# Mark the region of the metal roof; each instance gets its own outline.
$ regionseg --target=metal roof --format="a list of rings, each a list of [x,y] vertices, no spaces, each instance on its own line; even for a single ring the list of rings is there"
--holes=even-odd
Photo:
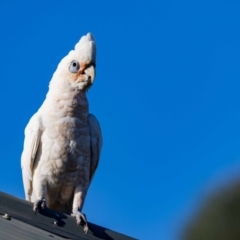
[[[26,240],[30,240],[34,239],[39,240],[45,239],[54,240],[60,240],[67,239],[57,235],[38,228],[25,223],[16,219],[12,218],[11,219],[10,221],[0,217],[0,239],[3,240],[10,240],[8,239],[15,240],[23,239]]]
[[[115,232],[100,226],[88,222],[89,228],[89,232],[85,235],[82,228],[77,226],[76,223],[75,218],[68,215],[47,208],[43,211],[39,212],[35,215],[32,209],[33,207],[33,203],[15,197],[2,192],[0,192],[0,240],[19,239],[28,240],[33,239],[40,240],[55,240],[68,239],[91,240],[98,240],[102,239],[107,240],[134,240],[134,238],[129,237],[120,233]],[[6,214],[10,215],[10,219],[2,217]]]

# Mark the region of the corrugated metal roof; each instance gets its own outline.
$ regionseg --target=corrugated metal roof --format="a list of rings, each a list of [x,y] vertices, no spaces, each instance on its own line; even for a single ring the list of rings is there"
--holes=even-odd
[[[3,240],[20,240],[18,239],[30,240],[34,239],[39,240],[62,240],[67,239],[54,234],[30,225],[18,220],[11,218],[11,220],[7,220],[1,217],[0,218],[0,239]]]
[[[88,222],[89,227],[89,231],[87,235],[84,234],[82,227],[78,227],[76,224],[75,218],[68,215],[47,208],[43,211],[39,212],[35,215],[32,210],[33,204],[29,202],[4,193],[0,192],[0,215],[8,214],[11,216],[11,220],[6,220],[0,216],[0,240],[17,239],[39,239],[43,240],[48,239],[66,239],[93,240],[115,240],[113,239],[122,240],[134,240],[134,238],[129,237],[125,235],[118,233],[97,225]],[[57,220],[58,224],[54,224]]]

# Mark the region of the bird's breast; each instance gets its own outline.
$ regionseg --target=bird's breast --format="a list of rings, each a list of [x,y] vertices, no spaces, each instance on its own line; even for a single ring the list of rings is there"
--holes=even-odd
[[[61,118],[51,122],[51,124],[47,123],[43,132],[42,139],[42,151],[41,158],[39,162],[43,167],[43,169],[48,175],[54,184],[62,184],[63,180],[66,184],[68,183],[77,181],[79,175],[84,175],[85,170],[90,167],[90,140],[89,129],[88,124],[79,118],[67,116]]]

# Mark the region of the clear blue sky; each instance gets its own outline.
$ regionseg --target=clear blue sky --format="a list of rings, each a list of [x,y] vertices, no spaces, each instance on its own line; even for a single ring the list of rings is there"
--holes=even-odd
[[[24,198],[20,164],[20,159],[23,143],[23,131],[30,117],[37,111],[44,99],[48,89],[48,84],[60,60],[71,50],[82,35],[90,31],[95,37],[97,44],[97,77],[94,85],[89,92],[90,111],[95,114],[101,123],[104,139],[104,145],[100,165],[87,197],[84,208],[89,221],[140,239],[156,239],[173,240],[198,201],[209,187],[228,180],[240,170],[240,2],[236,0],[203,0],[109,1],[0,1],[0,70],[1,86],[0,91],[1,133],[0,190]]]

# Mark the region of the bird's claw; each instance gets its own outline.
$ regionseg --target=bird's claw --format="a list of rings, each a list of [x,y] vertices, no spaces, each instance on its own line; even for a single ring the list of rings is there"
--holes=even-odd
[[[34,202],[33,209],[33,210],[36,215],[37,211],[39,211],[44,210],[46,206],[46,202],[45,199],[40,199],[42,200],[38,200]]]
[[[74,216],[76,219],[78,227],[79,225],[83,226],[83,228],[85,235],[87,234],[89,227],[88,229],[88,225],[85,214],[82,213],[78,210],[73,210],[71,216]]]

